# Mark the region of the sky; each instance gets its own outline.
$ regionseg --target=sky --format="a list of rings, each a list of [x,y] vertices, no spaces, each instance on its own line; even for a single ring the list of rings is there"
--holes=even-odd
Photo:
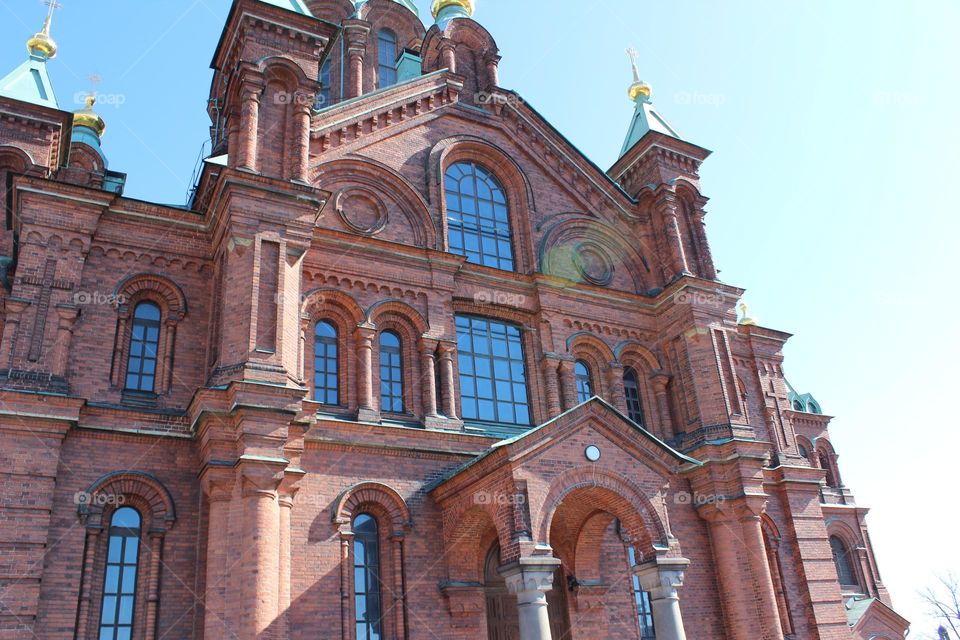
[[[702,167],[709,237],[722,280],[745,288],[751,312],[765,326],[796,334],[787,345],[786,374],[798,391],[811,391],[833,420],[830,436],[840,456],[841,474],[861,505],[870,507],[870,532],[883,576],[898,610],[915,623],[911,638],[934,631],[915,595],[941,572],[960,569],[957,452],[960,448],[956,412],[943,403],[955,397],[960,371],[959,306],[951,275],[960,231],[954,189],[960,133],[955,117],[960,100],[956,63],[960,60],[960,0],[810,0],[803,2],[760,0],[612,0],[605,2],[478,0],[475,18],[489,29],[501,48],[501,85],[517,91],[600,167],[610,167],[619,152],[633,111],[626,94],[631,78],[626,46],[637,48],[642,77],[653,86],[654,105],[686,139],[715,152]],[[61,0],[52,32],[61,50],[49,67],[62,109],[78,109],[90,88],[102,95],[98,110],[109,126],[103,144],[112,169],[129,173],[126,196],[183,205],[210,126],[204,107],[211,77],[209,66],[230,0]],[[0,76],[25,60],[24,40],[42,23],[45,8],[40,0],[0,0]],[[419,0],[422,18],[429,19],[429,1]]]

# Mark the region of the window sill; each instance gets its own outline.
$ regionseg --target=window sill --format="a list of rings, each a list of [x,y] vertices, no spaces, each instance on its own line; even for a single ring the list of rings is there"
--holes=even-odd
[[[150,392],[127,390],[121,391],[121,403],[133,406],[144,407],[156,407],[158,402],[159,397],[156,393]]]

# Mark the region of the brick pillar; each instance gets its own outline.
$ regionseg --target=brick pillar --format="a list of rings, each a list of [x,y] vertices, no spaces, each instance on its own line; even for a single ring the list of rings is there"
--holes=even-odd
[[[260,97],[262,88],[248,83],[242,89],[241,123],[238,135],[240,146],[238,153],[238,162],[240,168],[256,172],[258,168],[258,140]]]
[[[73,305],[57,305],[58,322],[57,337],[54,347],[52,362],[51,373],[56,376],[64,376],[66,372],[74,323],[79,314],[79,309]]]
[[[379,421],[379,413],[376,402],[377,398],[374,392],[373,377],[373,342],[376,336],[376,330],[368,326],[361,326],[356,330],[358,371],[357,376],[358,420],[363,421],[375,422]]]
[[[354,536],[351,531],[340,531],[340,563],[341,573],[340,588],[341,632],[339,637],[343,640],[354,640],[356,633],[353,617],[354,603],[352,548]]]
[[[207,524],[206,569],[204,604],[204,638],[214,638],[229,637],[235,633],[228,626],[226,619],[227,545],[231,499],[235,482],[232,469],[208,468],[201,477],[201,485],[207,500],[208,509]]]
[[[305,183],[309,182],[311,112],[312,106],[306,94],[298,92],[293,106],[294,116],[294,130],[293,169],[291,179]]]
[[[668,395],[668,385],[670,380],[670,376],[662,373],[653,374],[650,379],[653,386],[656,405],[662,432],[660,436],[665,439],[670,439],[676,436],[677,432],[672,420]]]
[[[444,342],[439,345],[440,353],[441,379],[442,390],[443,412],[448,419],[454,420],[458,420],[456,401],[456,386],[453,358],[455,351],[455,344]]]
[[[689,272],[686,254],[683,245],[678,216],[678,203],[676,194],[671,191],[663,191],[659,196],[656,203],[657,210],[662,216],[669,254],[669,260],[674,276]]]
[[[608,365],[607,377],[608,387],[609,390],[607,400],[614,406],[626,415],[628,410],[623,381],[624,368],[620,363],[613,362]]]
[[[252,460],[240,462],[243,511],[242,563],[239,569],[243,576],[242,601],[230,603],[242,610],[240,640],[265,640],[275,638],[271,630],[278,617],[279,587],[279,555],[278,548],[280,544],[278,490],[282,477],[282,468],[279,463]]]
[[[164,539],[162,532],[150,532],[150,561],[145,630],[144,640],[155,640],[157,629],[158,610],[160,595],[160,584],[161,562]]]
[[[8,297],[5,302],[6,317],[2,340],[2,345],[0,345],[0,369],[8,369],[12,365],[16,340],[18,337],[20,324],[22,316],[22,312],[30,305],[30,301],[23,299]]]
[[[396,628],[395,637],[399,640],[405,640],[407,636],[405,615],[406,611],[406,600],[404,578],[404,536],[400,534],[395,534],[390,537],[394,571],[394,583],[392,587],[392,610]]]
[[[743,549],[742,529],[735,515],[727,509],[721,509],[714,505],[708,505],[700,510],[700,514],[707,522],[716,570],[722,608],[729,640],[759,640],[761,636],[756,621],[755,608],[752,612],[749,607],[755,600],[753,589],[749,585],[748,579],[742,575],[738,550]]]
[[[455,51],[456,47],[454,43],[448,39],[444,39],[440,46],[440,53],[442,61],[442,66],[448,69],[453,73],[457,73],[457,68]]]
[[[703,208],[703,203],[699,202],[695,204],[693,212],[693,219],[691,223],[699,246],[700,258],[704,271],[701,275],[706,279],[717,280],[717,273],[712,254],[708,242],[705,225],[705,212]]]
[[[760,517],[764,503],[752,500],[741,505],[739,520],[742,528],[744,541],[758,598],[760,622],[764,640],[783,640],[783,630],[779,614],[779,608],[769,563],[767,557]]]
[[[100,537],[103,531],[99,521],[94,524],[87,524],[85,540],[78,610],[77,614],[76,633],[77,640],[81,640],[87,637],[94,590],[93,577],[95,573],[95,565],[97,557],[96,551],[100,544]]]
[[[346,45],[346,52],[348,71],[346,86],[342,88],[346,98],[354,98],[363,94],[364,62],[368,37],[370,30],[369,24],[364,21],[349,19],[343,21],[344,37]]]
[[[291,520],[295,497],[299,489],[299,483],[305,474],[301,472],[294,472],[288,469],[279,488],[279,582],[278,605],[279,618],[278,622],[279,638],[289,638],[289,612],[291,601]]]
[[[577,405],[577,394],[575,372],[575,362],[572,360],[561,360],[559,367],[559,372],[561,396],[563,401],[563,408],[565,411],[571,409]]]
[[[558,376],[558,361],[556,357],[552,356],[545,356],[543,360],[543,372],[545,384],[545,391],[547,406],[547,419],[554,418],[562,412]]]
[[[422,368],[422,384],[424,413],[427,418],[435,418],[439,417],[437,403],[436,372],[436,346],[433,342],[421,341],[420,345]]]

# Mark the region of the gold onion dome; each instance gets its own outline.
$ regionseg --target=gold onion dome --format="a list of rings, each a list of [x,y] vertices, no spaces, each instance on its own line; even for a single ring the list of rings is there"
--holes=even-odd
[[[468,16],[472,16],[474,12],[475,6],[474,0],[434,0],[432,7],[432,15],[436,20],[439,16],[440,12],[444,9],[450,7],[458,7],[464,11]]]
[[[57,45],[50,35],[50,17],[48,16],[41,31],[29,38],[26,44],[29,53],[34,56],[40,57],[44,59],[51,59],[55,57],[57,52]]]
[[[102,137],[106,127],[104,120],[92,110],[97,98],[91,94],[86,99],[86,107],[74,113],[74,127],[86,127],[95,131],[98,137]]]
[[[639,81],[631,85],[628,92],[630,99],[636,102],[641,96],[647,99],[650,99],[652,94],[652,88],[647,82]]]

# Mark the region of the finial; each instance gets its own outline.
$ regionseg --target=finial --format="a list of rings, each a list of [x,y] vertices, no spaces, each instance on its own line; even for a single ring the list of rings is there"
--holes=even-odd
[[[634,82],[631,86],[628,92],[629,97],[634,101],[642,100],[649,103],[652,93],[652,87],[647,83],[640,79],[639,71],[637,62],[638,56],[638,52],[633,47],[629,47],[626,52],[631,61]]]
[[[748,307],[745,303],[741,302],[739,306],[742,316],[738,323],[739,325],[750,326],[758,326],[758,321],[754,318],[750,316]]]
[[[96,103],[96,94],[92,90],[89,95],[85,98],[86,107],[84,109],[74,112],[73,127],[85,127],[94,131],[98,138],[102,138],[106,127],[105,123],[101,117],[93,111],[93,107]]]
[[[48,11],[41,30],[33,36],[27,41],[27,48],[30,55],[45,61],[54,58],[57,52],[57,45],[50,35],[50,29],[52,20],[53,12],[62,6],[54,0],[47,0]]]
[[[432,7],[432,14],[436,21],[440,26],[444,26],[451,19],[459,17],[472,17],[475,7],[474,0],[434,0]]]

